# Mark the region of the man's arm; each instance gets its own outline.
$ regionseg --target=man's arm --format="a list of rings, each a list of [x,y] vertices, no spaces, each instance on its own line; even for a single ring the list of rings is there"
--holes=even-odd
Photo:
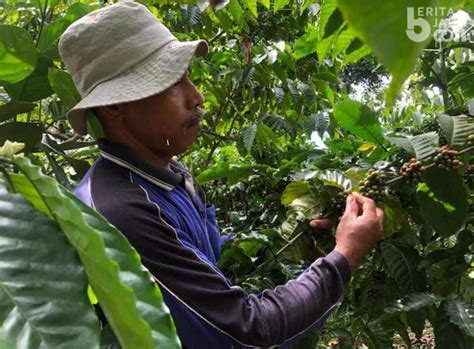
[[[242,288],[231,285],[221,272],[200,253],[186,237],[186,233],[169,225],[163,217],[160,206],[148,200],[148,194],[145,189],[136,185],[129,185],[120,189],[120,196],[103,205],[96,202],[96,208],[113,224],[124,233],[142,257],[143,262],[155,276],[158,283],[183,304],[187,308],[208,324],[216,329],[223,335],[228,336],[242,345],[247,346],[267,347],[282,344],[309,328],[322,317],[337,303],[350,276],[350,266],[341,252],[333,251],[326,257],[317,260],[298,278],[274,289],[266,290],[259,296],[246,294]],[[350,206],[354,212],[360,208],[355,200]],[[338,235],[343,234],[344,218],[340,225]],[[374,229],[380,229],[378,224]]]

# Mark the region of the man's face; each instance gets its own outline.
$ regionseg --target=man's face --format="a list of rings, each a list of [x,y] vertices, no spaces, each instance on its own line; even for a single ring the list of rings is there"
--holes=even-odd
[[[137,101],[123,104],[124,116],[122,125],[133,138],[158,156],[163,156],[167,157],[183,153],[192,145],[200,130],[200,117],[197,112],[197,108],[202,106],[204,102],[204,97],[189,79],[187,72],[176,84],[159,94]]]

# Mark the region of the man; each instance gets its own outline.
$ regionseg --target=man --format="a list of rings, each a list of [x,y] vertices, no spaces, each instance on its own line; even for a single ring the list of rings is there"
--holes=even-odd
[[[196,193],[192,175],[171,158],[189,148],[199,133],[203,96],[189,80],[187,70],[194,55],[205,55],[208,46],[204,41],[179,42],[142,4],[123,2],[91,13],[71,25],[59,41],[60,53],[82,96],[82,101],[70,111],[68,116],[73,127],[78,133],[86,134],[86,114],[92,110],[99,117],[105,132],[105,140],[99,141],[100,157],[75,191],[82,199],[101,213],[125,235],[141,255],[142,261],[154,275],[175,322],[183,345],[188,348],[236,348],[289,346],[308,331],[321,325],[338,303],[352,271],[380,237],[383,214],[371,200],[356,194],[349,196],[345,213],[338,226],[336,247],[329,255],[316,261],[296,279],[258,295],[248,295],[240,287],[230,284],[217,265],[223,240],[218,231],[213,207],[202,202]],[[310,225],[314,228],[328,228],[329,221],[314,219]]]

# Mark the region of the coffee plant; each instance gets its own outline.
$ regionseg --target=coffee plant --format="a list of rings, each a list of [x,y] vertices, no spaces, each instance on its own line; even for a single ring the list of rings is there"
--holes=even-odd
[[[311,231],[307,223],[317,215],[331,218],[335,225],[344,211],[346,196],[355,191],[374,199],[385,212],[383,238],[354,274],[342,302],[321,331],[307,335],[296,348],[424,348],[470,349],[474,347],[474,194],[474,58],[471,27],[474,9],[472,0],[407,1],[293,0],[165,1],[141,0],[180,40],[206,39],[210,45],[209,57],[193,60],[189,76],[206,97],[201,136],[181,159],[195,174],[205,200],[214,203],[222,231],[236,234],[226,243],[219,265],[231,280],[251,292],[260,292],[298,276],[311,262],[333,250],[335,227],[329,231]],[[81,99],[59,56],[57,41],[69,25],[87,13],[116,1],[68,0],[0,0],[0,324],[0,348],[177,348],[181,345],[159,290],[124,236],[93,210],[81,203],[71,192],[98,155],[96,140],[102,134],[97,119],[89,119],[89,135],[81,138],[70,129],[64,114]],[[408,36],[407,8],[415,8],[438,39],[451,29],[455,39],[411,41]],[[99,302],[109,325],[101,329],[93,305]]]

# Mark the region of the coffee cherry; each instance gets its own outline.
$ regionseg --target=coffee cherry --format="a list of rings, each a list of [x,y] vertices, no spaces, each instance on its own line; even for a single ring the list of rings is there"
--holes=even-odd
[[[474,134],[472,134],[468,136],[468,141],[472,147],[473,145],[474,147]]]
[[[344,191],[340,190],[341,191],[338,191],[334,197],[333,201],[328,209],[330,215],[335,216],[333,217],[338,217],[342,216],[344,210],[346,205],[347,196],[349,195],[351,191],[349,190]]]
[[[464,174],[464,181],[470,188],[474,187],[474,164],[469,164],[471,165],[468,165],[466,170]]]
[[[426,167],[422,165],[421,161],[420,161],[415,158],[411,158],[410,161],[402,165],[402,167],[400,171],[400,175],[404,177],[407,181],[415,183],[420,181],[421,175],[422,172],[426,171]]]
[[[380,201],[384,196],[385,192],[385,188],[386,172],[379,170],[375,170],[371,168],[368,170],[367,175],[360,183],[359,188],[360,193],[365,196],[370,198],[376,201]]]
[[[460,169],[463,165],[463,164],[459,156],[459,152],[455,150],[451,149],[447,145],[436,149],[437,154],[435,155],[434,160],[436,166],[442,169],[452,170],[456,171]]]

